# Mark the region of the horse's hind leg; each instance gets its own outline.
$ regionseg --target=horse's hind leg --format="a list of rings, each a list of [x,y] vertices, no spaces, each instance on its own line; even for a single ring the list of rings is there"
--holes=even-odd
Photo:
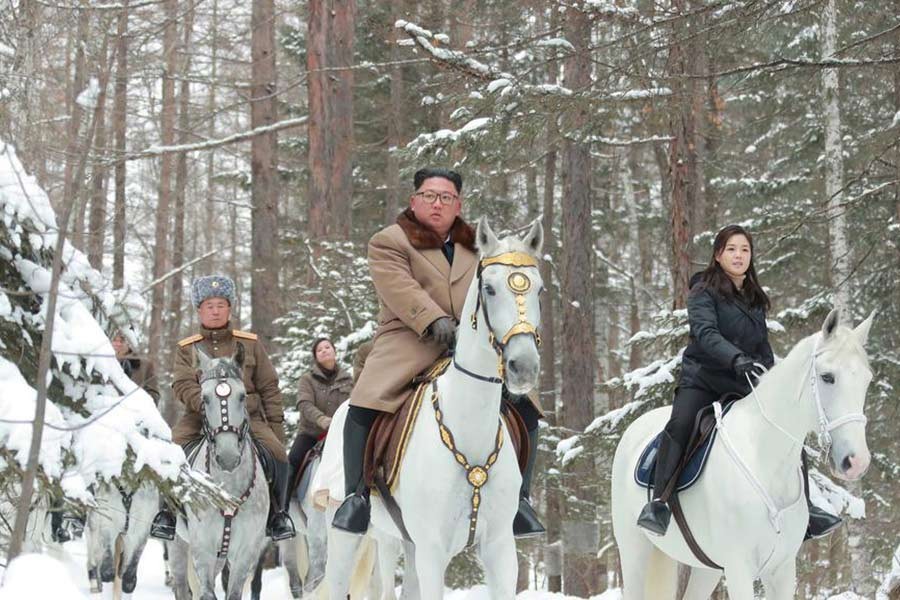
[[[419,591],[418,575],[416,570],[415,555],[415,547],[411,542],[403,541],[404,564],[403,581],[401,595],[401,600],[422,600]]]
[[[763,575],[762,580],[765,590],[767,600],[789,600],[795,597],[796,581],[796,561],[792,559],[782,564],[773,572],[769,574]]]
[[[518,565],[515,541],[510,529],[508,534],[497,537],[479,545],[479,556],[484,568],[485,578],[492,600],[514,600],[516,592]]]
[[[654,553],[659,551],[655,549],[649,540],[634,526],[630,526],[626,531],[617,530],[616,540],[619,546],[619,550],[623,581],[623,600],[645,600],[645,587],[649,569],[649,562]],[[647,600],[658,600],[654,597]]]
[[[692,568],[690,573],[689,582],[684,594],[681,600],[708,600],[718,584],[721,578],[721,572],[707,569],[696,568]]]

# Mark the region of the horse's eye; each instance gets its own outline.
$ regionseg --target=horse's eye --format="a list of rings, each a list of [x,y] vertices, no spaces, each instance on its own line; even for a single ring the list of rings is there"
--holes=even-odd
[[[491,285],[487,284],[485,286],[485,291],[489,296],[493,296],[497,295],[495,290]]]
[[[821,380],[827,384],[833,384],[835,381],[834,375],[831,373],[825,373],[821,375]]]

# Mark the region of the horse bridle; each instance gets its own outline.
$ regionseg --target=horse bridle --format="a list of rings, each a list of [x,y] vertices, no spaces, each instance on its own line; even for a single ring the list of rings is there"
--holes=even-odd
[[[517,322],[498,340],[493,328],[483,295],[483,272],[488,266],[499,265],[516,268],[529,267],[538,267],[538,261],[532,256],[523,252],[514,251],[500,254],[492,257],[482,258],[479,262],[476,276],[478,289],[476,305],[471,317],[471,328],[477,331],[479,309],[483,315],[488,331],[489,341],[498,358],[498,377],[485,377],[472,372],[459,365],[454,354],[453,364],[457,369],[474,378],[492,383],[504,383],[505,369],[503,362],[503,353],[510,340],[517,335],[531,335],[535,340],[536,345],[540,348],[541,338],[535,326],[527,318],[526,294],[532,287],[531,279],[523,271],[513,271],[507,278],[507,286],[515,294],[518,316]]]
[[[240,427],[230,424],[228,413],[228,399],[232,392],[231,385],[227,382],[228,378],[240,379],[242,374],[234,369],[230,369],[220,364],[210,373],[204,373],[199,380],[200,385],[210,380],[219,380],[214,390],[220,404],[220,411],[222,424],[214,428],[210,427],[208,420],[204,411],[202,423],[202,432],[208,443],[214,443],[215,438],[218,434],[228,432],[237,434],[239,444],[242,445],[249,430],[249,419],[245,419]]]

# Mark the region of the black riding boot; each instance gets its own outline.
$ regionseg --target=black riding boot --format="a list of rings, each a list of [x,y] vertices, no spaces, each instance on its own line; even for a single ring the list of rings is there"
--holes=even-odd
[[[842,524],[842,519],[823,510],[812,504],[810,500],[808,466],[806,453],[803,450],[801,454],[804,484],[804,488],[809,515],[808,527],[803,541],[825,537],[831,533]]]
[[[666,533],[671,516],[671,512],[665,501],[661,500],[667,486],[674,475],[681,459],[682,451],[681,445],[671,437],[668,432],[663,431],[657,453],[654,476],[653,499],[644,506],[637,521],[638,525],[651,533],[662,536]]]
[[[513,532],[515,537],[525,537],[536,536],[546,531],[530,502],[530,495],[532,476],[537,450],[539,430],[536,426],[533,430],[528,431],[528,435],[530,451],[527,463],[522,478],[518,510],[513,523]]]
[[[345,423],[343,434],[343,449],[346,498],[336,512],[331,525],[346,532],[363,535],[368,530],[370,515],[369,490],[364,486],[363,477],[364,454],[371,426],[378,412],[364,409],[358,412],[358,407],[350,407]]]
[[[159,539],[167,541],[174,540],[176,532],[176,518],[173,511],[164,498],[160,497],[160,510],[154,518],[151,525],[150,536]]]
[[[270,498],[270,507],[267,525],[267,535],[275,541],[279,541],[295,537],[295,529],[291,518],[288,513],[290,487],[289,482],[292,471],[288,462],[274,461],[274,470]]]

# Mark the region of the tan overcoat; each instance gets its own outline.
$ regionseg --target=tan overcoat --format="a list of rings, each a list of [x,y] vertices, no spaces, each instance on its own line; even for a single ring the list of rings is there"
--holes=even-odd
[[[431,365],[446,350],[435,342],[423,339],[427,326],[440,317],[449,316],[458,321],[471,282],[478,269],[473,229],[458,217],[449,235],[454,244],[454,257],[452,266],[441,250],[443,242],[437,234],[418,223],[411,210],[407,209],[394,224],[376,233],[368,244],[368,257],[370,272],[380,303],[379,324],[372,349],[351,395],[350,404],[392,413],[398,410],[410,393],[412,379]]]
[[[211,358],[231,357],[234,353],[234,344],[239,343],[244,346],[243,380],[246,393],[246,407],[251,419],[250,426],[252,436],[264,445],[277,461],[286,462],[283,402],[276,372],[266,352],[255,334],[227,328],[212,330],[201,328],[200,333],[181,340],[175,358],[173,389],[174,397],[184,405],[184,411],[172,431],[173,441],[181,445],[200,437],[202,426],[201,403],[201,392],[197,377],[199,361],[194,346],[199,346]]]
[[[120,362],[128,374],[132,381],[145,390],[151,397],[158,407],[160,395],[157,378],[153,362],[146,358],[142,358],[132,354],[128,354]],[[126,363],[129,365],[126,370]]]

